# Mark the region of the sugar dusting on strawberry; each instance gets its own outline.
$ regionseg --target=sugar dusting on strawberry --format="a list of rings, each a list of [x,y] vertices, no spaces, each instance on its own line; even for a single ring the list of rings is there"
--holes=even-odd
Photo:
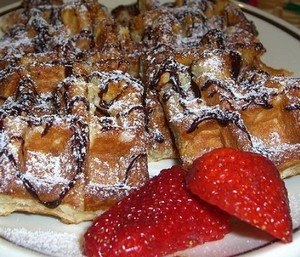
[[[278,171],[272,162],[260,155],[253,153],[243,152],[229,148],[223,148],[214,150],[202,156],[195,161],[187,178],[187,183],[192,192],[208,203],[215,205],[227,212],[269,233],[284,242],[292,242],[292,224],[287,193],[285,186],[279,175]]]
[[[84,236],[84,251],[87,256],[127,256],[161,256],[211,241],[223,238],[229,231],[229,227],[228,216],[216,208],[206,203],[192,195],[186,187],[185,183],[186,172],[178,166],[174,166],[173,168],[162,171],[160,175],[152,179],[144,186],[136,190],[98,218]]]

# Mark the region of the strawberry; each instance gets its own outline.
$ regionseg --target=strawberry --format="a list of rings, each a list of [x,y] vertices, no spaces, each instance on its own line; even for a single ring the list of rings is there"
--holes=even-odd
[[[194,162],[190,171],[187,177],[187,183],[192,192],[208,203],[215,205],[226,212],[267,232],[284,242],[292,242],[292,224],[288,202],[287,192],[284,184],[280,177],[279,172],[271,161],[261,155],[229,148],[221,148],[205,154]]]
[[[225,234],[229,232],[229,226],[228,215],[192,195],[186,188],[185,183],[186,172],[178,166],[175,166],[170,169],[163,170],[159,176],[155,177],[142,187],[133,192],[95,220],[94,224],[89,228],[84,237],[84,251],[87,256],[127,256],[162,256],[206,242],[223,238]]]

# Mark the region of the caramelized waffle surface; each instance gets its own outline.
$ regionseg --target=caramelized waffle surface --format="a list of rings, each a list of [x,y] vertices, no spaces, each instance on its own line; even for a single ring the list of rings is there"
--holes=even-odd
[[[278,167],[283,177],[299,174],[300,159],[300,134],[298,129],[300,121],[300,79],[287,77],[288,71],[270,68],[260,60],[266,49],[259,40],[255,26],[236,5],[227,0],[211,1],[205,0],[197,1],[181,0],[162,5],[156,0],[140,0],[134,4],[115,8],[111,13],[95,0],[60,1],[26,0],[21,8],[7,16],[2,27],[4,35],[0,40],[0,164],[0,214],[6,215],[14,211],[23,211],[59,216],[64,222],[75,223],[94,218],[97,212],[108,208],[131,190],[141,185],[148,179],[147,160],[156,161],[167,158],[179,158],[185,167],[189,167],[195,158],[212,149],[226,146],[260,153],[271,159]]]
[[[73,67],[38,64],[25,66],[13,76],[15,85],[2,84],[2,88],[11,87],[5,92],[1,92],[3,102],[1,108],[1,179],[0,190],[1,214],[8,214],[16,210],[57,215],[66,222],[75,223],[95,217],[97,211],[106,209],[132,189],[142,184],[148,179],[147,166],[145,119],[143,102],[144,88],[140,81],[119,70],[102,71],[98,65],[98,71],[89,71],[88,65],[73,65],[78,74],[66,77],[66,68],[69,72]],[[83,71],[84,75],[79,75],[79,71]]]
[[[300,138],[297,130],[293,129],[297,127],[299,122],[299,111],[296,106],[299,101],[300,83],[299,79],[288,78],[280,76],[272,76],[266,72],[242,66],[240,54],[229,50],[222,50],[218,49],[204,52],[189,66],[182,65],[172,57],[167,57],[153,77],[153,86],[158,90],[159,98],[174,136],[181,160],[186,167],[190,166],[195,158],[212,149],[222,147],[233,147],[248,151],[258,152],[266,156],[274,162],[281,171],[291,166],[299,164],[299,142]],[[294,174],[282,172],[282,177]],[[235,68],[236,63],[240,63],[239,69]]]

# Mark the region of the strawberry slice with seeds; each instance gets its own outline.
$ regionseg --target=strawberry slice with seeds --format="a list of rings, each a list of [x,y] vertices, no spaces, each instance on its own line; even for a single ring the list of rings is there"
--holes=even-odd
[[[245,152],[229,148],[222,148],[214,150],[209,153],[205,154],[194,162],[190,171],[187,177],[187,183],[192,192],[208,203],[215,205],[228,213],[237,217],[242,220],[247,222],[260,229],[264,230],[284,242],[292,242],[292,224],[287,193],[285,186],[274,164],[269,160],[261,155],[253,153]]]
[[[201,244],[206,242],[223,238],[225,234],[229,232],[229,226],[228,215],[224,213],[220,210],[204,202],[193,195],[187,189],[185,185],[186,172],[178,166],[175,166],[170,169],[163,170],[159,176],[155,177],[142,187],[133,192],[95,220],[94,224],[89,228],[84,237],[84,251],[87,256],[124,256],[128,257],[141,256],[161,256]]]

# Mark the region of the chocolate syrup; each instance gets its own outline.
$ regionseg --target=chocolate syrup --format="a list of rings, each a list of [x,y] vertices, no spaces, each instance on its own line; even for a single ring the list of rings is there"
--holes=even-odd
[[[246,134],[250,142],[252,143],[251,137],[245,125],[238,112],[232,112],[228,110],[223,110],[219,108],[210,108],[212,109],[207,109],[202,112],[192,123],[188,130],[185,132],[189,134],[193,132],[198,128],[199,124],[206,120],[216,120],[222,124],[223,126],[228,124],[229,122],[234,124]]]
[[[130,173],[132,169],[138,160],[138,159],[147,157],[147,154],[145,153],[141,153],[141,154],[134,156],[133,156],[129,165],[126,170],[126,172],[124,180],[122,184],[126,184],[128,179],[129,179],[130,175]]]
[[[90,104],[86,97],[78,95],[76,96],[75,96],[69,101],[68,106],[67,108],[70,113],[75,103],[82,102],[83,102],[85,106],[87,111],[91,110],[90,109]]]
[[[7,156],[15,171],[16,176],[22,181],[27,191],[42,204],[49,208],[56,208],[60,204],[64,197],[75,184],[77,180],[79,175],[83,172],[83,166],[87,152],[88,140],[88,125],[81,118],[77,117],[72,117],[70,121],[70,128],[73,132],[73,136],[71,138],[71,144],[72,154],[76,164],[74,177],[70,181],[67,186],[64,187],[56,200],[48,202],[42,201],[39,197],[37,192],[35,188],[22,174],[18,166],[17,162],[12,154],[7,151],[8,147],[3,148],[0,153],[0,156],[4,154]],[[42,136],[45,136],[53,125],[55,118],[54,116],[47,116],[44,118],[38,118],[24,119],[30,127],[35,126],[39,126],[45,123],[45,127],[42,133]],[[3,120],[6,116],[11,114],[6,114],[2,113],[0,117],[0,131],[3,132]],[[18,136],[10,137],[9,144],[14,140],[22,140],[22,149],[25,143],[23,138]],[[24,149],[21,150],[24,156]]]
[[[73,65],[71,64],[67,64],[63,67],[65,67],[65,77],[72,77],[70,76],[74,75],[73,70]]]
[[[45,123],[45,127],[42,133],[41,134],[42,137],[46,135],[51,127],[53,126],[54,119],[50,119],[52,120],[47,120],[46,125]]]
[[[99,106],[95,106],[96,111],[96,115],[99,116],[103,116],[110,117],[110,113],[109,113],[107,108],[102,108],[101,106],[97,107]]]
[[[75,117],[71,122],[71,127],[70,127],[73,132],[73,136],[71,138],[71,145],[73,157],[76,163],[75,173],[73,177],[70,181],[67,186],[64,187],[59,196],[56,200],[48,202],[42,202],[46,207],[51,208],[55,208],[60,205],[62,201],[65,196],[73,187],[76,183],[77,179],[78,179],[80,174],[83,173],[83,167],[87,152],[88,142],[88,126],[81,118]],[[38,197],[34,188],[28,185],[31,192],[41,201]]]
[[[240,72],[242,61],[241,55],[239,53],[232,51],[230,51],[231,67],[231,74],[233,79],[236,80]]]
[[[15,101],[17,104],[12,107],[10,113],[15,112],[20,115],[23,111],[24,112],[28,114],[33,112],[33,106],[37,104],[38,100],[40,97],[37,91],[36,90],[34,82],[29,78],[29,77],[25,76],[20,79],[18,86],[15,97]]]
[[[234,106],[234,103],[240,105],[241,110],[245,110],[252,104],[254,104],[262,107],[265,109],[269,109],[273,108],[271,101],[272,97],[278,93],[272,91],[264,90],[264,86],[257,83],[253,84],[249,81],[255,78],[251,77],[250,80],[240,81],[237,85],[232,85],[217,79],[209,79],[206,81],[201,89],[203,91],[207,89],[212,86],[216,86],[226,91],[230,96],[223,94],[222,95],[223,100],[225,100],[233,106]],[[209,95],[209,97],[213,97],[219,91],[213,90]],[[245,90],[246,94],[241,93]],[[235,93],[239,91],[239,94]]]
[[[99,120],[98,118],[98,120],[101,125],[101,131],[104,132],[110,131],[116,128],[113,121],[109,116],[105,117],[102,116]]]
[[[222,31],[215,29],[211,29],[213,30],[209,30],[201,39],[200,44],[206,48],[217,49],[225,49],[224,38]]]
[[[300,110],[300,104],[289,104],[291,105],[288,105],[284,108],[289,111]]]
[[[99,89],[98,95],[100,100],[99,101],[98,106],[94,106],[96,107],[96,112],[97,112],[102,116],[110,117],[109,109],[112,105],[113,104],[121,98],[123,94],[121,92],[113,99],[109,102],[107,102],[103,100],[104,96],[104,94],[108,92],[109,87],[108,89],[110,83],[117,83],[125,79],[126,82],[131,83],[136,83],[140,85],[144,90],[144,88],[140,81],[136,79],[127,77],[125,76],[128,76],[123,73],[118,74],[115,79],[107,78],[107,73],[105,72],[97,72],[92,74],[93,75],[89,77],[90,82],[91,81],[93,77],[97,77],[99,80],[98,82],[100,86],[98,87]],[[139,110],[145,111],[145,90],[143,91],[142,100],[142,105],[136,105],[132,107],[128,110],[124,112],[121,112],[116,115],[116,118],[125,117],[127,117],[132,111]],[[127,87],[122,88],[125,90]]]
[[[117,118],[123,117],[127,117],[129,116],[131,112],[138,110],[140,110],[144,112],[144,107],[142,106],[137,105],[135,106],[134,106],[125,112],[121,112],[116,115]]]
[[[61,16],[61,9],[53,6],[51,8],[50,23],[55,26],[57,27],[62,25]]]
[[[186,98],[186,93],[182,90],[182,86],[179,77],[179,71],[183,71],[175,60],[171,58],[169,58],[164,62],[155,75],[154,78],[150,83],[150,88],[154,89],[156,84],[157,85],[159,81],[159,80],[164,73],[168,72],[170,76],[169,81],[172,85],[172,86],[175,91],[175,92],[179,93],[182,98]],[[164,101],[168,101],[170,97],[170,93],[164,93],[166,94],[162,97]]]
[[[51,39],[51,35],[49,31],[49,27],[45,20],[44,20],[37,11],[34,15],[34,19],[32,21],[33,26],[37,33],[37,37],[33,40],[36,52],[41,53],[45,52],[50,49],[48,49],[48,41],[52,40]]]
[[[15,174],[23,183],[26,189],[33,197],[46,206],[47,206],[47,203],[41,201],[35,189],[27,179],[25,178],[24,177],[19,169],[17,162],[15,158],[12,153],[8,152],[7,148],[3,148],[0,153],[0,155],[2,155],[4,154],[8,159],[12,165],[15,172]],[[17,139],[21,140],[22,140],[22,148],[24,147],[24,139],[20,137]],[[13,138],[11,138],[10,142],[11,142]],[[22,149],[22,153],[24,153],[23,149]],[[16,139],[18,138],[14,138]]]
[[[198,127],[200,123],[206,120],[216,120],[223,126],[227,125],[229,122],[234,124],[246,134],[252,145],[251,137],[245,125],[238,112],[234,112],[227,110],[223,110],[219,108],[211,107],[207,107],[207,109],[204,109],[200,115],[193,121],[190,127],[186,131],[188,134],[194,132]],[[168,60],[161,67],[154,77],[154,79],[150,85],[153,87],[157,84],[161,76],[165,72],[171,72],[170,78],[174,77],[174,73],[177,74],[177,79],[179,71],[180,73],[179,65],[173,61]],[[235,98],[234,89],[229,85],[222,82],[218,80],[210,79],[212,80],[207,80],[202,89],[203,91],[212,85],[216,85],[223,88],[231,94],[231,98]],[[237,78],[239,73],[241,61],[240,55],[233,52],[230,54],[232,62],[232,77]],[[182,87],[179,80],[174,79],[170,79],[170,81],[173,85],[174,90],[180,94],[182,99],[186,96],[180,93],[183,92],[179,89]],[[256,99],[249,99],[249,101],[255,101],[255,103],[263,104],[267,109],[268,107],[266,100],[263,95],[261,102]],[[195,83],[192,87],[195,97],[201,97],[201,92],[197,92],[199,88]],[[185,115],[192,114],[180,100],[179,102],[183,108],[183,112]],[[170,91],[167,92],[169,93],[165,93],[162,99],[163,101],[167,101],[172,96]],[[191,76],[191,69],[189,69],[190,73]],[[231,99],[227,97],[228,101]]]
[[[159,143],[163,143],[165,141],[165,137],[164,136],[160,131],[155,131],[154,136],[154,140]]]

